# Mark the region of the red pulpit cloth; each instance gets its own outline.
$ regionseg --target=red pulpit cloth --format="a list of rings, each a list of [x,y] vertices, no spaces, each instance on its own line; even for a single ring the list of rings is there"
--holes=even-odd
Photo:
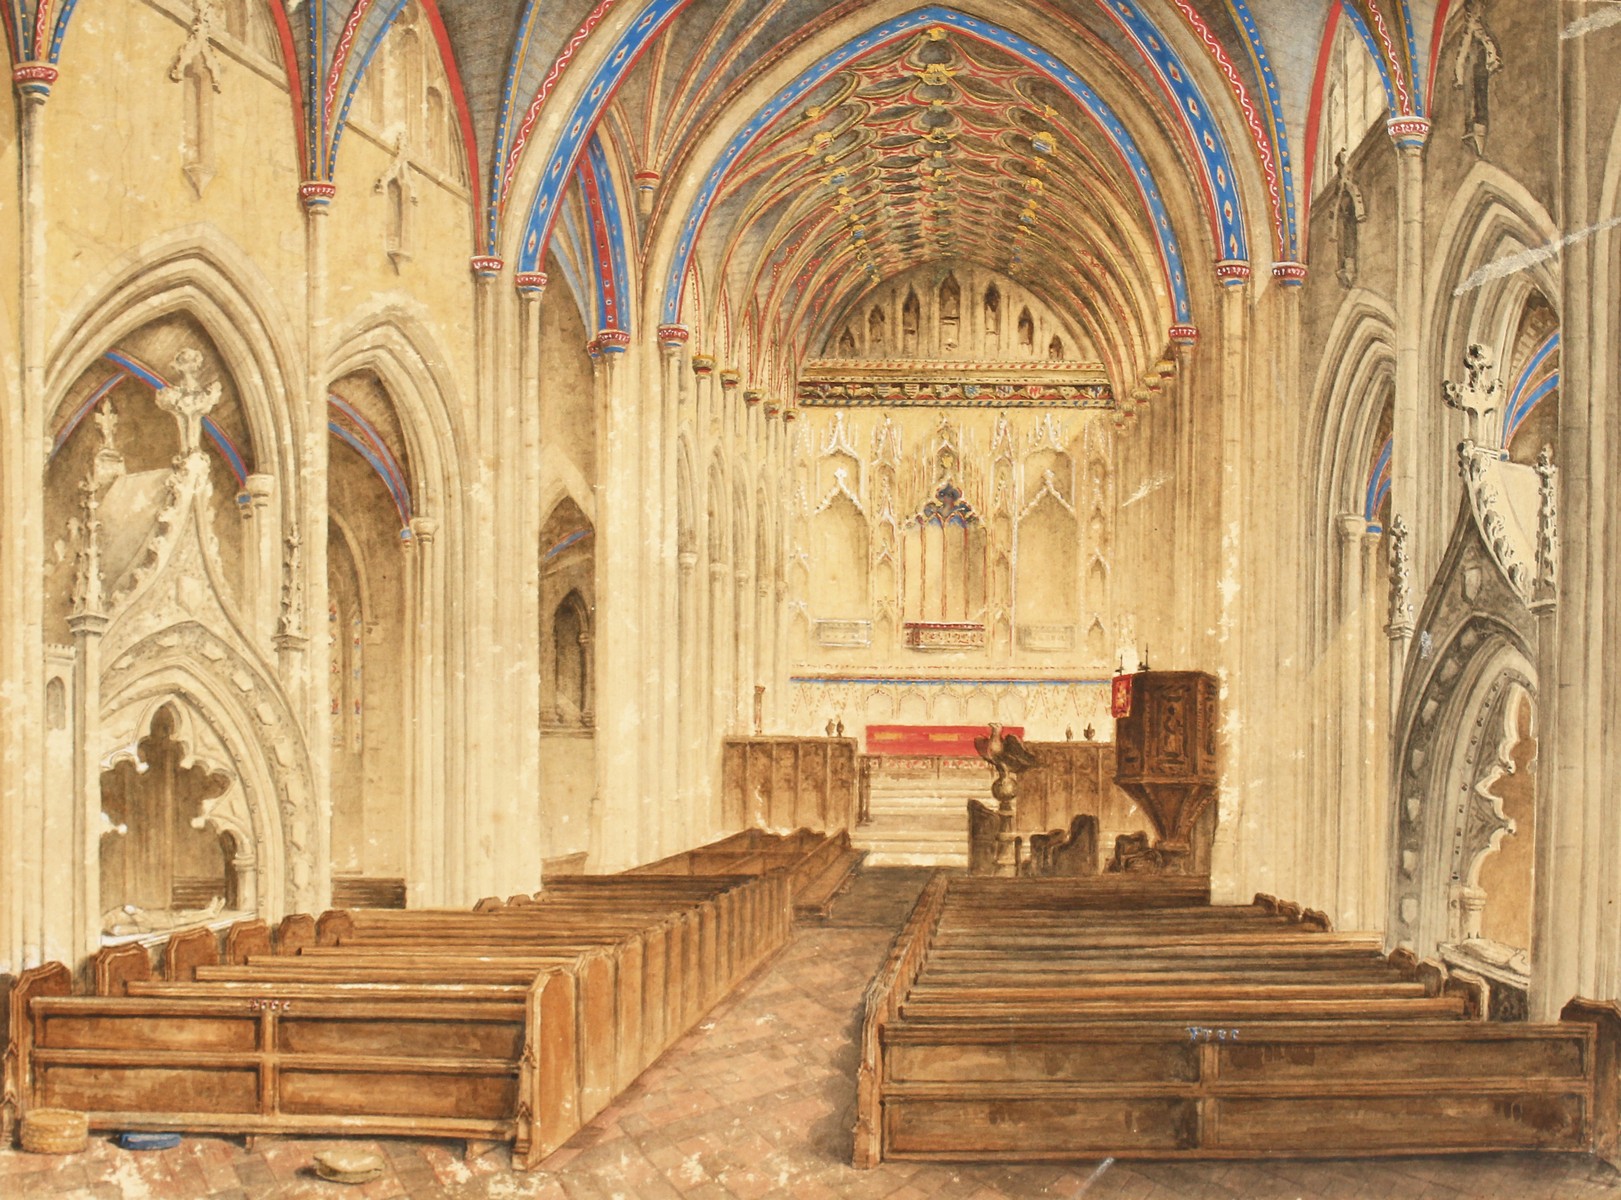
[[[1111,706],[1111,716],[1117,720],[1129,717],[1132,705],[1132,690],[1133,676],[1129,674],[1122,674],[1114,677],[1112,681]]]

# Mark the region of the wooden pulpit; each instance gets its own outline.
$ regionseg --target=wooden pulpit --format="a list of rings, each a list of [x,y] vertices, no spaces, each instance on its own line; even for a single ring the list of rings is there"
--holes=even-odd
[[[1159,838],[1147,855],[1122,854],[1117,846],[1115,869],[1153,870],[1179,874],[1208,873],[1215,822],[1214,801],[1218,782],[1217,756],[1218,682],[1213,676],[1200,672],[1142,671],[1115,680],[1117,762],[1115,783],[1137,801],[1154,826]]]

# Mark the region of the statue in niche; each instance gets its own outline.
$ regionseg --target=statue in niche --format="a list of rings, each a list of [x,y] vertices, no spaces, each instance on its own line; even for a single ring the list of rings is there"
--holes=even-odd
[[[1347,153],[1342,149],[1336,157],[1337,186],[1333,209],[1334,232],[1337,248],[1336,276],[1343,287],[1350,288],[1355,286],[1357,278],[1359,245],[1359,225],[1367,219],[1362,193],[1347,172]]]
[[[1454,66],[1454,86],[1464,91],[1464,124],[1463,141],[1472,148],[1479,157],[1485,157],[1485,145],[1489,120],[1489,88],[1491,76],[1502,68],[1503,62],[1498,42],[1486,25],[1484,17],[1485,0],[1466,0],[1462,21],[1463,29]]]

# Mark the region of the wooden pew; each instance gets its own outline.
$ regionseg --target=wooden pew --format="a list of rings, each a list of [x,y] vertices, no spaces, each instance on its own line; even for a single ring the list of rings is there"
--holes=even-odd
[[[93,1128],[194,1130],[207,1132],[392,1134],[512,1140],[515,1164],[532,1167],[570,1136],[784,941],[791,921],[791,897],[785,871],[750,879],[557,881],[538,897],[489,912],[334,912],[283,923],[275,938],[261,921],[238,923],[214,962],[204,961],[201,938],[182,941],[160,979],[142,947],[123,947],[97,958],[100,995],[72,995],[68,973],[59,965],[28,973],[8,996],[7,1094],[17,1097],[7,1115],[54,1103],[88,1111]]]
[[[846,829],[830,834],[804,829],[780,835],[765,830],[749,829],[697,848],[625,871],[625,877],[697,877],[716,874],[762,874],[780,869],[788,871],[796,915],[806,919],[825,919],[835,896],[844,888],[865,853],[853,849]]]
[[[1575,1005],[1554,1025],[1487,1024],[1475,995],[1439,966],[1400,952],[1384,957],[1377,938],[1332,933],[1322,916],[1263,896],[1247,907],[1155,903],[1132,909],[1130,892],[1109,886],[1030,889],[1030,881],[936,878],[925,891],[866,995],[854,1161],[864,1167],[885,1159],[1006,1160],[1101,1157],[1209,1158],[1319,1154],[1328,1138],[1338,1154],[1460,1153],[1500,1149],[1615,1150],[1621,1110],[1621,1007],[1599,1012]]]

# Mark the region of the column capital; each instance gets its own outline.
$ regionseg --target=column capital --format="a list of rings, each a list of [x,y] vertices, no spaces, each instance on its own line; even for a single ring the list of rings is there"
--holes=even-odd
[[[413,540],[425,546],[433,541],[439,529],[439,521],[435,518],[428,516],[414,516],[409,523],[409,531]]]
[[[26,61],[15,65],[12,74],[13,84],[18,93],[25,97],[42,101],[49,96],[51,88],[59,78],[58,68],[48,62],[34,61]]]
[[[1226,259],[1216,262],[1214,267],[1216,278],[1221,285],[1227,287],[1241,286],[1250,279],[1252,273],[1251,264],[1247,260]]]
[[[695,375],[701,378],[708,378],[715,369],[715,359],[712,355],[694,354],[691,359],[691,366]]]
[[[779,417],[782,411],[781,406],[773,402],[766,404],[764,409],[765,415],[768,419],[773,419]]]
[[[741,379],[741,374],[737,369],[727,368],[719,371],[721,387],[728,392],[735,390],[739,386]]]
[[[263,473],[254,473],[246,476],[244,480],[243,491],[256,505],[261,506],[267,504],[274,491],[275,480],[274,476]]]
[[[608,328],[598,331],[595,340],[601,353],[608,354],[624,354],[628,349],[632,338],[628,331],[616,328]]]
[[[751,407],[758,406],[763,400],[763,393],[756,389],[746,389],[743,393],[743,399],[745,403]]]
[[[785,424],[792,424],[798,420],[798,410],[796,406],[785,408],[782,413],[782,419]]]
[[[1336,520],[1338,531],[1343,542],[1349,545],[1358,541],[1367,533],[1367,522],[1363,515],[1359,513],[1340,515]]]
[[[693,574],[699,557],[695,551],[688,550],[678,553],[678,564],[681,575],[688,576]]]
[[[491,255],[475,255],[469,261],[469,266],[474,275],[482,279],[491,279],[499,275],[504,267],[504,262],[500,257]]]
[[[1308,274],[1308,269],[1306,264],[1296,261],[1279,261],[1273,265],[1272,272],[1274,280],[1287,287],[1299,287],[1305,282]]]
[[[1427,118],[1411,115],[1395,117],[1387,122],[1387,130],[1398,151],[1420,151],[1425,147],[1433,125]]]
[[[549,281],[549,277],[545,271],[517,272],[514,276],[514,288],[524,298],[537,300],[541,298]]]
[[[1197,344],[1199,336],[1199,330],[1193,324],[1178,324],[1170,327],[1168,334],[1169,339],[1173,346],[1190,348]]]
[[[684,346],[688,343],[690,336],[689,328],[680,324],[665,324],[659,326],[657,330],[657,337],[661,345],[666,349],[674,350]]]
[[[314,214],[323,213],[327,210],[335,197],[336,189],[335,183],[324,180],[306,180],[299,185],[298,195],[307,212]]]

